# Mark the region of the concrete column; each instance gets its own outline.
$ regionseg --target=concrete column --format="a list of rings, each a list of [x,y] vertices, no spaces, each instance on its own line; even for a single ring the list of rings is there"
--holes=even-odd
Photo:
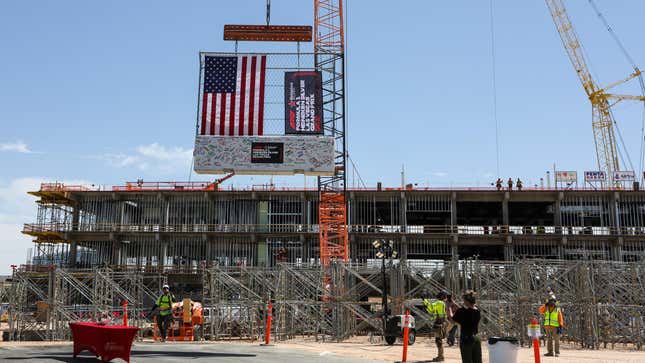
[[[622,247],[624,243],[624,241],[623,237],[619,237],[614,241],[613,241],[610,247],[610,249],[611,259],[615,261],[621,261],[622,259]]]
[[[458,247],[458,235],[453,235],[453,238],[451,242],[451,259],[454,263],[455,262],[459,260]]]
[[[68,255],[67,262],[68,267],[75,267],[75,266],[77,262],[77,242],[75,241],[70,241],[69,247],[69,251]]]
[[[509,222],[509,207],[508,205],[510,197],[510,193],[507,191],[508,192],[504,192],[504,197],[502,203],[502,224],[507,227],[510,223]]]
[[[302,246],[302,256],[303,262],[308,262],[308,258],[312,256],[310,256],[311,250],[310,241],[307,239],[305,234],[300,234],[299,236],[299,240]]]
[[[307,202],[306,193],[304,192],[302,193],[301,194],[301,222],[305,228],[304,230],[307,231],[309,230],[309,212],[307,206]]]
[[[558,258],[560,259],[564,259],[565,255],[564,249],[566,248],[568,241],[566,234],[565,236],[562,236],[561,242],[559,246],[558,247]]]
[[[119,213],[120,213],[119,218],[119,224],[121,225],[121,229],[125,223],[125,205],[124,201],[120,201],[119,204],[120,204]]]
[[[212,259],[211,260],[212,248],[212,242],[205,233],[202,236],[202,240],[205,244],[205,251],[204,262],[205,260],[207,266],[209,265]]]
[[[610,207],[613,214],[613,224],[614,230],[612,234],[622,235],[622,222],[620,218],[620,212],[619,208],[620,194],[619,192],[614,192],[612,197],[610,200]]]
[[[158,264],[162,272],[165,268],[166,260],[168,252],[168,242],[166,241],[161,241],[161,245]]]
[[[408,241],[406,235],[402,235],[400,241],[400,246],[398,249],[399,257],[400,259],[403,264],[406,260],[407,262],[408,248]]]
[[[453,230],[457,229],[454,226],[458,225],[457,224],[457,194],[458,193],[454,192],[451,195],[451,226],[452,224]]]
[[[504,257],[505,261],[512,261],[514,258],[514,245],[513,240],[511,235],[507,235],[509,236],[506,236],[506,241],[504,247]]]
[[[79,229],[79,218],[80,212],[78,207],[78,203],[74,203],[72,214],[72,226],[71,230],[74,231],[78,231]]]
[[[562,225],[561,210],[561,202],[564,196],[562,192],[559,192],[555,201],[554,208],[554,226],[559,227],[563,226]],[[557,227],[556,230],[560,230]]]
[[[407,233],[407,204],[406,193],[405,191],[401,191],[400,196],[400,203],[399,214],[401,229],[402,227],[401,233]]]
[[[257,242],[255,236],[252,241],[257,243],[257,266],[263,267],[267,267],[268,266],[270,261],[269,258],[268,243],[267,245],[266,239],[257,240]]]
[[[112,258],[111,265],[121,265],[122,263],[122,253],[121,242],[117,240],[113,240],[115,241],[112,241]]]
[[[169,199],[164,199],[165,205],[165,211],[163,221],[164,226],[168,226],[169,222],[170,204],[170,203]]]

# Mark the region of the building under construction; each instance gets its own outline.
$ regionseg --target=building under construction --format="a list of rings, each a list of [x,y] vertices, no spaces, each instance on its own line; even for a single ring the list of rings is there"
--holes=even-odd
[[[267,26],[228,26],[223,37],[232,40],[314,41],[312,54],[289,54],[241,54],[233,53],[201,53],[195,170],[203,173],[243,172],[257,175],[301,173],[320,176],[316,190],[276,188],[272,186],[222,190],[220,182],[160,183],[137,182],[102,190],[61,184],[44,184],[31,194],[37,197],[37,219],[25,225],[23,232],[34,237],[35,244],[26,264],[15,269],[11,284],[0,289],[0,302],[9,304],[7,339],[69,339],[67,323],[120,313],[122,300],[128,302],[132,324],[141,327],[142,336],[151,325],[145,314],[163,284],[168,283],[176,295],[201,302],[205,316],[195,339],[257,338],[265,333],[266,303],[273,301],[274,333],[280,340],[300,335],[339,340],[358,334],[383,334],[383,307],[378,298],[387,290],[393,314],[410,309],[416,318],[419,333],[433,323],[418,299],[425,292],[449,291],[456,295],[465,289],[475,289],[480,295],[483,334],[515,335],[526,341],[525,326],[549,292],[553,290],[566,313],[566,339],[594,348],[602,344],[629,343],[640,348],[645,340],[645,192],[623,190],[614,175],[619,172],[608,99],[641,99],[606,93],[586,76],[585,64],[579,60],[579,44],[560,1],[547,1],[565,46],[594,106],[598,159],[604,189],[526,189],[519,191],[488,189],[434,189],[402,188],[346,189],[345,46],[342,0],[315,0],[314,27],[270,27],[267,7]],[[319,117],[306,132],[285,126],[286,83],[293,76],[317,89],[316,108],[301,114]],[[238,63],[240,83],[261,94],[257,99],[249,89],[249,105],[238,101],[239,119],[233,117],[237,98],[221,89],[237,89],[235,74],[215,82],[208,73],[223,63],[232,71]],[[397,257],[388,261],[385,273],[372,242],[377,240],[391,241]],[[311,158],[291,164],[287,157],[310,153]],[[640,77],[640,70],[624,81]]]
[[[110,190],[97,190],[46,184],[32,194],[38,197],[37,221],[24,225],[24,232],[35,237],[33,264],[91,268],[102,265],[119,266],[147,271],[188,271],[211,266],[246,266],[271,267],[280,262],[308,265],[319,264],[318,192],[309,190],[279,190],[269,187],[252,190],[208,190],[209,183],[130,183]],[[433,260],[452,261],[474,258],[496,261],[512,261],[519,258],[535,258],[572,260],[640,261],[645,254],[645,192],[634,191],[554,190],[499,191],[493,190],[353,189],[348,192],[350,260],[359,264],[373,260],[376,252],[370,243],[376,239],[393,240],[401,259],[412,262]]]
[[[207,339],[258,338],[263,334],[266,302],[274,300],[274,334],[283,339],[299,335],[338,339],[381,330],[379,297],[386,284],[394,313],[412,308],[420,332],[431,320],[417,300],[426,291],[475,289],[481,294],[481,308],[487,317],[483,323],[484,334],[509,334],[524,337],[524,325],[516,322],[530,320],[549,289],[556,292],[569,326],[565,338],[593,348],[603,343],[631,343],[640,346],[645,339],[644,305],[645,249],[643,220],[645,211],[645,191],[528,190],[524,191],[397,189],[350,190],[348,194],[350,260],[321,266],[319,257],[318,192],[306,190],[280,190],[269,187],[252,190],[212,190],[208,183],[139,183],[102,191],[49,183],[31,194],[38,196],[38,219],[23,230],[36,238],[31,265],[19,268],[14,275],[11,326],[13,339],[67,339],[67,321],[91,319],[100,313],[120,311],[120,301],[129,301],[132,323],[142,327],[150,326],[143,316],[163,283],[169,283],[177,295],[202,302],[206,313],[200,336]],[[389,264],[385,280],[372,242],[376,239],[392,240],[400,256]],[[48,313],[38,313],[37,301],[47,302]]]

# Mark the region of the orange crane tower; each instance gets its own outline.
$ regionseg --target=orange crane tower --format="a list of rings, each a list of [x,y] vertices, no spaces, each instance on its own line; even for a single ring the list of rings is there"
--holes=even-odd
[[[321,266],[326,267],[333,260],[348,261],[349,253],[347,223],[346,178],[346,145],[345,132],[346,128],[345,109],[345,52],[343,6],[342,0],[314,0],[314,42],[315,64],[316,69],[322,73],[324,127],[325,133],[334,137],[335,145],[335,167],[333,176],[318,178],[320,198],[319,211],[319,233]]]

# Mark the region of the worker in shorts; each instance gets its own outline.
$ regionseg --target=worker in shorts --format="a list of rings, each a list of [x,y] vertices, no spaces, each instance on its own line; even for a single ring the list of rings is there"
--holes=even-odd
[[[423,302],[429,315],[430,315],[433,322],[432,329],[438,351],[437,357],[432,360],[434,362],[443,362],[444,360],[443,339],[445,335],[446,321],[446,307],[445,300],[447,295],[443,292],[439,292],[436,296],[436,300],[429,300],[429,293],[424,297]]]

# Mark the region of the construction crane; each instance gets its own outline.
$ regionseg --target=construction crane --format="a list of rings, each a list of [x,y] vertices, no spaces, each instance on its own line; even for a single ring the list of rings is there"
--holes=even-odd
[[[346,106],[345,79],[345,42],[343,4],[343,0],[314,0],[314,43],[315,67],[322,75],[324,121],[323,126],[326,134],[333,137],[335,146],[334,155],[334,173],[330,176],[322,176],[318,178],[318,182],[320,198],[319,211],[319,226],[320,254],[321,266],[326,267],[332,260],[348,261],[349,255],[347,220],[346,179],[346,161],[347,157],[345,131],[346,127],[345,110]]]
[[[614,179],[614,172],[620,170],[620,166],[615,134],[615,121],[611,109],[613,105],[622,100],[628,100],[645,101],[645,97],[610,93],[608,91],[635,78],[641,78],[641,72],[638,67],[634,66],[634,72],[625,78],[602,88],[597,85],[591,75],[584,56],[581,44],[566,11],[563,0],[545,0],[567,53],[574,68],[592,105],[592,124],[598,165],[600,170],[606,173],[607,185],[619,187],[621,182]]]

